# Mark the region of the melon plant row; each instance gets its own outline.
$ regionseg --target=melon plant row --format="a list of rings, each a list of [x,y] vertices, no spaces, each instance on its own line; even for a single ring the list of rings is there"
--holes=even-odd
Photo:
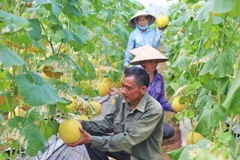
[[[63,118],[69,119],[68,113],[73,113],[77,114],[81,117],[95,117],[101,110],[101,105],[96,104],[95,98],[99,96],[105,96],[109,89],[118,86],[122,74],[123,58],[129,33],[131,29],[127,26],[127,21],[137,10],[142,8],[142,5],[126,0],[100,0],[96,1],[86,0],[79,1],[23,0],[5,0],[0,2],[0,30],[1,34],[0,43],[0,152],[0,159],[8,159],[15,160],[18,152],[13,152],[16,150],[23,151],[27,156],[34,157],[40,152],[44,152],[46,148],[45,144],[49,137],[58,133],[59,123],[54,120]],[[103,81],[108,88],[105,92],[99,86]],[[9,149],[9,154],[2,151]]]
[[[168,95],[172,95],[169,101],[174,100],[175,105],[174,97],[178,97],[179,101],[185,104],[183,110],[176,114],[176,118],[180,121],[190,120],[192,126],[186,126],[189,130],[186,142],[188,145],[174,151],[168,153],[172,160],[184,159],[182,160],[198,159],[240,159],[240,153],[239,130],[240,124],[239,120],[240,108],[240,75],[239,71],[240,63],[240,6],[240,0],[234,0],[228,1],[222,0],[188,0],[184,2],[174,4],[169,11],[169,26],[165,33],[163,43],[163,51],[169,58],[169,71],[165,74],[166,86]]]

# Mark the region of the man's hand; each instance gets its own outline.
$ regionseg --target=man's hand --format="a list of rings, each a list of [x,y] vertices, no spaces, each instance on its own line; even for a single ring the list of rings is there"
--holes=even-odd
[[[158,27],[160,30],[164,31],[168,26],[168,25],[165,26],[160,28]]]
[[[87,144],[92,142],[92,136],[87,132],[83,130],[85,129],[79,128],[79,130],[81,133],[82,134],[80,139],[76,142],[75,143],[67,144],[66,145],[73,147],[78,145]]]

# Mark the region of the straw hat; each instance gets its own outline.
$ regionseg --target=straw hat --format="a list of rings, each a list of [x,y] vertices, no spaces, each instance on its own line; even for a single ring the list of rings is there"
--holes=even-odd
[[[140,64],[141,61],[152,60],[159,60],[159,62],[163,62],[168,61],[168,58],[165,56],[159,51],[151,46],[152,45],[147,44],[147,45],[142,46],[129,51],[131,54],[135,55],[134,59],[129,63],[135,65]]]
[[[156,19],[156,17],[151,14],[148,13],[143,11],[138,11],[130,20],[128,24],[129,24],[130,27],[135,28],[136,23],[135,22],[135,18],[139,17],[140,16],[149,16],[150,18],[149,23],[148,21],[148,25],[150,25],[154,23]]]

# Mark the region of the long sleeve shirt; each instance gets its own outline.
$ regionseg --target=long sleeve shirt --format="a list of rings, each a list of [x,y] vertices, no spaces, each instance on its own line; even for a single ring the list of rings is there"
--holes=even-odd
[[[110,114],[106,115],[103,120],[95,121],[83,121],[82,124],[84,129],[91,132],[96,133],[107,133],[114,132],[114,135],[104,136],[92,136],[92,140],[91,147],[96,148],[102,151],[115,152],[120,151],[124,151],[130,154],[132,160],[161,160],[162,156],[160,146],[162,140],[163,132],[163,110],[160,104],[153,98],[147,93],[145,93],[141,101],[134,110],[130,110],[130,107],[128,103],[124,102],[123,96],[119,96],[116,100],[113,109]]]
[[[165,99],[165,95],[164,80],[161,74],[156,71],[158,70],[155,70],[154,75],[154,77],[152,81],[149,85],[147,91],[149,94],[150,95],[160,103],[165,111],[172,111],[172,107],[170,103]]]
[[[156,32],[150,28],[147,29],[146,32],[143,32],[137,28],[130,34],[127,47],[125,53],[124,62],[124,66],[128,66],[129,65],[132,58],[132,54],[128,51],[135,48],[148,44],[157,49],[160,45],[160,42],[162,38],[162,30],[159,30],[158,28],[157,32]],[[139,41],[143,43],[138,43]],[[140,33],[140,36],[137,34]]]

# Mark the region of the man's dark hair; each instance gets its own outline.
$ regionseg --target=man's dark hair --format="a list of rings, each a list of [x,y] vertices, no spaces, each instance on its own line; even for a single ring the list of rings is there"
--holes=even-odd
[[[138,67],[129,67],[131,68],[127,68],[124,72],[124,76],[127,77],[134,76],[136,80],[136,84],[137,84],[139,88],[143,86],[144,86],[148,87],[150,82],[150,78],[149,75],[145,69]]]

